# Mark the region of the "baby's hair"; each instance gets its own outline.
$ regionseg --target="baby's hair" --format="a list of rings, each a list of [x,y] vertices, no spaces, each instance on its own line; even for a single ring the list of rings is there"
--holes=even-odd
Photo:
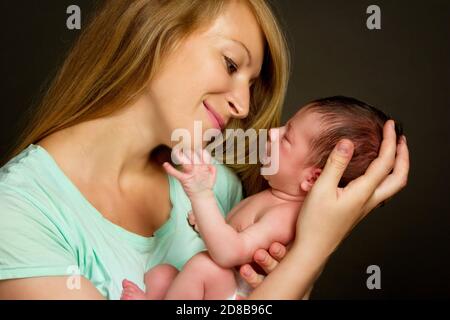
[[[355,147],[353,156],[340,181],[339,186],[343,187],[356,178],[363,174],[373,160],[377,157],[383,137],[383,125],[391,118],[378,109],[354,98],[342,96],[335,96],[311,101],[303,110],[320,114],[322,131],[310,141],[310,156],[307,162],[309,165],[323,168],[329,155],[339,140],[346,138],[352,141]],[[395,121],[395,129],[397,137],[397,143],[403,133],[403,129],[401,124]]]

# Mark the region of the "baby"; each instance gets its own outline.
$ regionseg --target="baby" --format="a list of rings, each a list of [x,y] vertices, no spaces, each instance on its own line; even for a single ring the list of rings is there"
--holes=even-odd
[[[208,152],[190,157],[184,153],[177,154],[182,163],[183,172],[178,171],[168,163],[164,163],[165,170],[180,181],[192,204],[192,210],[189,219],[201,236],[208,250],[197,254],[188,261],[180,272],[171,265],[161,264],[148,271],[145,277],[147,292],[143,292],[138,286],[124,279],[122,299],[234,299],[248,295],[249,287],[242,287],[245,283],[240,277],[237,267],[252,261],[255,251],[260,248],[267,249],[274,241],[287,245],[295,238],[296,222],[303,201],[319,176],[331,151],[340,139],[345,138],[350,139],[354,144],[354,155],[338,186],[343,187],[352,180],[363,174],[369,165],[377,156],[382,139],[383,125],[389,118],[379,110],[353,98],[338,96],[313,101],[302,108],[282,128],[274,128],[269,131],[270,141],[266,148],[267,155],[272,155],[271,144],[277,141],[278,149],[276,157],[271,156],[269,161],[278,161],[278,170],[275,174],[264,176],[270,187],[243,200],[230,211],[225,220],[218,209],[212,189],[215,181],[215,167],[211,164]],[[396,124],[397,137],[401,137],[402,129]]]

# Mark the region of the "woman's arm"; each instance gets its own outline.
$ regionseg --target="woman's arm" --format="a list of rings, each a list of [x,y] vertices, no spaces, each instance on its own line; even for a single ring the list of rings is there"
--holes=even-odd
[[[68,285],[69,277],[61,276],[56,276],[54,277],[38,277],[17,279],[5,280],[0,280],[0,300],[55,300],[96,300],[105,299],[93,285],[93,284],[83,277],[80,278],[80,284],[79,288],[69,289]]]
[[[279,264],[250,295],[249,299],[299,299],[305,296],[314,283],[329,257],[356,224],[380,203],[391,197],[399,191],[406,185],[409,168],[409,154],[404,136],[397,146],[393,120],[389,120],[384,127],[384,139],[381,146],[379,156],[371,164],[364,175],[356,179],[342,189],[336,187],[353,153],[353,144],[347,140],[341,141],[332,152],[323,171],[303,204],[297,224],[297,236],[290,250]]]

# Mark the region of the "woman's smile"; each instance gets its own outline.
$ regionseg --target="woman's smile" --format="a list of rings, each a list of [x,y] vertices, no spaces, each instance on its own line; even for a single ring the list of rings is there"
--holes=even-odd
[[[222,117],[211,107],[205,102],[207,101],[203,101],[203,103],[208,114],[210,118],[212,123],[216,129],[222,130],[225,128],[226,124]]]

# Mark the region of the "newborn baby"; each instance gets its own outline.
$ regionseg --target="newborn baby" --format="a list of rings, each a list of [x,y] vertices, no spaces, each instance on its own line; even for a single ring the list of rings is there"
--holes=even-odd
[[[252,261],[255,251],[260,248],[267,249],[274,241],[287,245],[294,239],[296,222],[303,201],[321,172],[330,153],[341,138],[351,139],[355,147],[353,157],[340,182],[340,188],[364,173],[371,162],[377,157],[382,138],[383,125],[389,119],[383,112],[362,102],[352,98],[337,96],[314,101],[301,108],[282,128],[274,128],[269,131],[270,141],[267,145],[267,155],[273,155],[270,145],[278,145],[277,157],[271,157],[270,161],[278,161],[278,170],[276,174],[264,176],[270,187],[263,191],[245,199],[233,208],[225,220],[219,210],[212,190],[215,180],[215,167],[210,162],[209,154],[204,150],[200,156],[195,154],[191,157],[183,153],[177,154],[182,163],[183,171],[179,171],[166,162],[164,166],[165,170],[180,181],[192,204],[192,212],[189,218],[200,234],[208,250],[197,254],[188,261],[180,272],[171,265],[161,264],[148,271],[145,276],[146,293],[130,281],[124,280],[122,299],[234,299],[247,296],[249,289],[241,287],[244,283],[237,270],[239,266]],[[396,124],[397,137],[402,136],[401,128]]]

